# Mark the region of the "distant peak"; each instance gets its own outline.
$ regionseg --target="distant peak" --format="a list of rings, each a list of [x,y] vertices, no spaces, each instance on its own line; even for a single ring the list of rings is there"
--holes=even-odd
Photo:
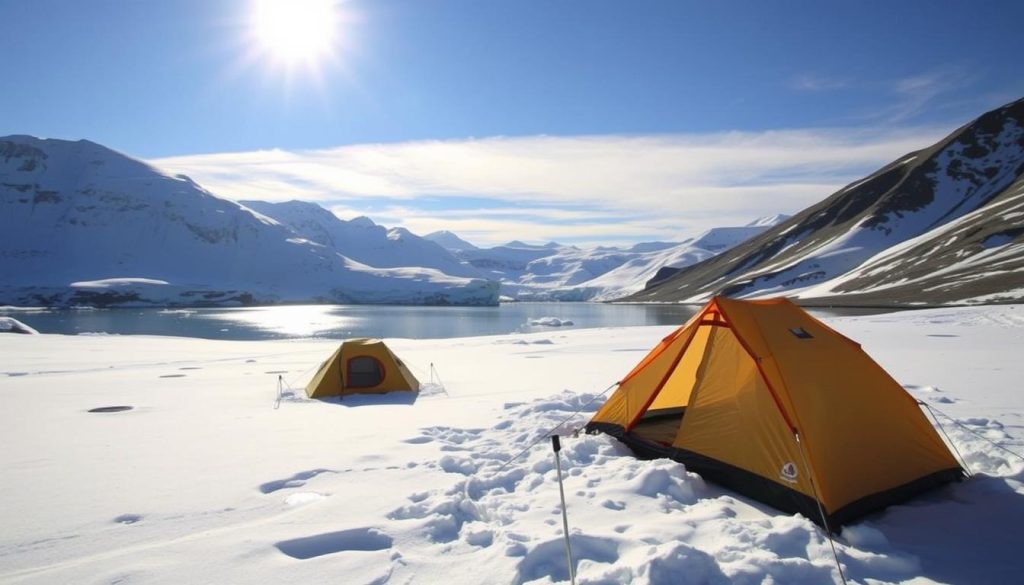
[[[427,240],[431,241],[450,251],[457,251],[474,250],[478,249],[476,246],[461,238],[456,234],[448,230],[439,230],[423,236]]]
[[[359,216],[348,221],[350,225],[358,227],[375,227],[376,225],[369,217],[365,216]]]

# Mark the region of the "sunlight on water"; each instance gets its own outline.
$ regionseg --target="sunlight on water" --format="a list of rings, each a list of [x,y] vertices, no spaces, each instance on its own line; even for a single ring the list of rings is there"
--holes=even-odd
[[[38,312],[19,311],[12,315],[42,333],[83,334],[153,335],[235,340],[310,338],[344,339],[358,337],[432,339],[523,333],[554,335],[567,329],[661,325],[682,325],[699,307],[682,305],[608,305],[596,303],[512,303],[494,307],[388,306],[374,305],[306,305],[236,308],[50,310]],[[818,314],[863,314],[865,310],[847,310],[838,311],[814,311]],[[8,314],[0,308],[0,316]]]
[[[317,305],[299,305],[293,306],[258,307],[252,308],[237,308],[207,311],[198,316],[203,319],[211,319],[221,321],[223,326],[229,328],[233,325],[245,330],[255,329],[285,337],[318,337],[330,332],[338,335],[357,336],[367,328],[367,316],[351,315],[336,307]]]

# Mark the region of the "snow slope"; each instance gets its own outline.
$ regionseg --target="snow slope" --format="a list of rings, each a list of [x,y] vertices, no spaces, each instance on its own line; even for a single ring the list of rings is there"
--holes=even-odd
[[[35,329],[12,317],[0,316],[0,333],[36,334],[39,333]]]
[[[27,305],[184,305],[269,303],[287,301],[495,304],[498,285],[484,280],[446,274],[434,267],[372,267],[298,235],[277,221],[209,193],[184,176],[170,177],[143,163],[87,141],[42,140],[25,136],[0,138],[0,271],[6,276],[0,286],[0,303]]]
[[[921,302],[921,289],[929,303],[962,303],[980,299],[1021,300],[1024,281],[1024,230],[1019,229],[1024,206],[1019,196],[1024,188],[1024,99],[980,116],[935,145],[902,158],[748,242],[631,297],[635,301],[699,301],[717,293],[740,297],[796,295],[828,304],[860,303],[910,304]],[[989,268],[986,249],[1002,245],[998,268]]]
[[[429,386],[419,396],[387,395],[318,403],[288,392],[277,402],[278,375],[299,389],[336,346],[334,341],[231,342],[129,336],[0,336],[0,367],[4,405],[0,412],[0,500],[0,582],[7,583],[448,583],[452,585],[567,582],[554,462],[546,433],[563,420],[566,430],[582,425],[601,402],[597,394],[630,369],[671,327],[640,327],[426,341],[390,339],[389,345],[426,382],[433,362],[446,384]],[[944,425],[975,476],[845,527],[835,541],[849,583],[983,584],[1019,581],[1019,543],[1024,533],[1024,462],[1008,451],[1024,452],[1024,400],[1018,391],[1024,347],[1024,304],[922,311],[828,320],[829,325],[856,340],[919,399],[956,418],[962,426]],[[704,481],[670,460],[638,461],[610,436],[598,435],[563,439],[562,469],[579,584],[674,583],[819,585],[839,582],[828,541],[810,520],[780,513]],[[119,405],[135,407],[126,412],[88,413],[90,408]]]

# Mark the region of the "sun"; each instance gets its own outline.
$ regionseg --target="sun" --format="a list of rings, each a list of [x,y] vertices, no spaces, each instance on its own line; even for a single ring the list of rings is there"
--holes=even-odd
[[[290,68],[296,65],[315,66],[324,59],[332,57],[337,45],[337,31],[340,19],[338,0],[254,0],[252,4],[251,21],[251,33],[261,53],[272,61]]]

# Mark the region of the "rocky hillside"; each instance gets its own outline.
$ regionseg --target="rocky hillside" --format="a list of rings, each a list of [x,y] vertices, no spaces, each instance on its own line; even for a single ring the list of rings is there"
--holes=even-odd
[[[800,297],[805,303],[898,305],[1024,301],[1024,100],[1019,100],[981,116],[929,148],[909,154],[845,188],[781,224],[720,255],[669,275],[662,274],[643,291],[624,299],[630,301],[699,302],[715,294],[747,298],[780,295]]]

